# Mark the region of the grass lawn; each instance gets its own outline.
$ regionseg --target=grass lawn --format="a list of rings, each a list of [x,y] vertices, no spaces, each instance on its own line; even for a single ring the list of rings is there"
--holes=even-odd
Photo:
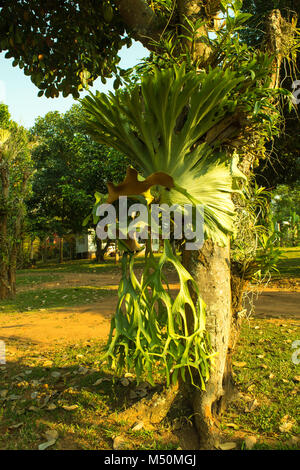
[[[99,360],[104,343],[93,338],[91,329],[91,339],[83,342],[75,341],[70,345],[61,344],[50,348],[24,342],[15,337],[7,342],[7,364],[0,366],[0,449],[36,449],[52,437],[53,442],[49,449],[112,449],[115,436],[122,436],[124,449],[163,449],[192,448],[195,437],[192,423],[192,411],[179,402],[161,424],[148,429],[133,430],[125,421],[120,421],[119,413],[143,397],[147,397],[163,387],[163,378],[157,374],[155,388],[145,381],[138,385],[134,376],[119,379]],[[299,394],[300,366],[292,362],[292,343],[299,339],[299,321],[295,319],[261,319],[252,318],[243,320],[243,327],[237,350],[233,359],[235,379],[239,393],[222,418],[220,425],[223,442],[234,441],[237,449],[245,447],[244,441],[247,436],[254,436],[256,440],[255,449],[294,449],[298,447],[300,399]],[[117,295],[106,286],[111,276],[116,284],[120,266],[110,259],[102,266],[87,260],[80,260],[59,265],[48,263],[29,270],[23,270],[18,273],[18,293],[14,301],[0,302],[0,312],[12,319],[15,312],[25,320],[27,312],[40,311],[49,308],[54,317],[60,308],[94,303]],[[280,278],[300,278],[300,247],[285,249],[286,258],[280,260]],[[138,259],[138,265],[142,267],[144,259]]]
[[[284,257],[279,261],[278,265],[279,273],[274,275],[276,277],[300,278],[300,247],[292,247],[290,248],[284,248],[283,253]]]
[[[12,300],[8,300],[0,302],[0,312],[11,313],[38,310],[50,308],[70,306],[81,304],[87,304],[100,301],[111,292],[96,286],[80,286],[72,288],[46,289],[39,289],[21,292],[17,293],[16,298]]]
[[[123,436],[125,449],[176,449],[181,445],[178,429],[186,424],[187,412],[180,407],[172,411],[172,418],[168,417],[159,425],[149,430],[134,431],[124,422],[118,420],[118,413],[142,396],[150,394],[153,389],[148,383],[137,384],[134,376],[125,382],[115,377],[99,360],[103,344],[91,341],[84,343],[45,352],[32,348],[9,355],[7,365],[0,366],[0,449],[35,449],[46,440],[45,431],[54,430],[57,438],[50,449],[111,449],[113,440],[117,436]],[[235,441],[238,448],[243,448],[245,435],[255,436],[257,440],[256,449],[296,449],[295,438],[299,432],[299,368],[291,360],[291,343],[298,338],[296,325],[290,321],[252,320],[244,322],[242,334],[234,360],[235,377],[239,390],[239,396],[224,415],[220,424],[225,441]],[[156,389],[161,386],[161,378],[157,377]]]

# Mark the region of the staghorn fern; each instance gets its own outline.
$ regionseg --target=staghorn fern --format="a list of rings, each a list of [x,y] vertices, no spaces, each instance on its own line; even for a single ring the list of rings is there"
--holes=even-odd
[[[244,177],[237,168],[235,156],[229,163],[227,157],[208,145],[204,140],[206,133],[229,113],[233,112],[235,107],[229,96],[231,91],[241,82],[232,72],[215,70],[197,75],[193,72],[185,73],[184,67],[180,67],[157,72],[142,79],[141,86],[137,86],[132,90],[119,91],[108,96],[99,93],[87,97],[82,100],[87,116],[86,126],[90,134],[96,141],[115,148],[128,156],[134,166],[138,168],[143,178],[152,177],[160,172],[171,177],[173,184],[168,187],[157,185],[151,189],[159,203],[180,204],[204,205],[204,230],[207,237],[224,244],[233,226],[234,207],[231,198],[231,193],[238,190],[235,179]],[[119,300],[111,325],[111,330],[104,357],[112,367],[120,371],[124,368],[136,370],[137,378],[145,371],[152,381],[157,360],[165,370],[168,385],[178,379],[178,374],[185,380],[187,371],[191,383],[204,389],[214,357],[205,327],[205,304],[201,299],[195,282],[172,252],[169,241],[165,239],[163,253],[158,263],[154,260],[151,250],[145,258],[145,269],[140,282],[134,274],[134,255],[125,251],[122,266],[123,275],[118,294]],[[163,284],[163,266],[168,262],[173,264],[179,278],[180,290],[174,300]],[[188,325],[186,314],[187,304],[193,316],[192,325]],[[200,382],[193,380],[198,375]]]

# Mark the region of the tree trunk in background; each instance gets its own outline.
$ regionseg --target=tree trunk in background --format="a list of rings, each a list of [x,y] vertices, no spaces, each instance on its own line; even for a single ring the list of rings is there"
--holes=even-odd
[[[221,403],[225,395],[225,390],[232,384],[226,384],[229,378],[227,361],[230,338],[231,320],[231,296],[230,273],[230,252],[229,243],[225,248],[218,245],[207,239],[200,251],[183,251],[183,264],[193,277],[197,284],[202,298],[206,304],[206,319],[207,329],[210,334],[212,349],[218,353],[215,360],[215,365],[212,369],[209,381],[204,392],[194,389],[190,390],[195,416],[195,422],[199,432],[201,448],[209,449],[213,447],[217,438],[217,425],[218,416],[222,408]]]
[[[103,249],[102,246],[102,242],[97,236],[96,239],[96,261],[97,263],[101,263],[104,262],[104,256],[108,247],[109,243],[109,242],[106,243]]]
[[[8,273],[8,260],[9,252],[8,254],[7,235],[7,215],[3,214],[5,215],[0,215],[0,300],[3,300],[9,298],[10,294],[9,282]]]
[[[43,254],[44,262],[47,262],[48,256],[48,238],[49,237],[45,238],[44,245],[44,250]]]
[[[76,241],[75,237],[72,237],[70,240],[70,256],[71,260],[75,260],[76,258]]]
[[[12,297],[13,296],[15,296],[16,292],[16,278],[17,262],[17,258],[19,250],[20,242],[20,238],[21,220],[19,211],[17,211],[16,217],[14,238],[12,242],[8,272],[9,283]]]
[[[60,237],[59,242],[59,262],[62,263],[63,261],[63,237]]]
[[[9,280],[9,252],[7,227],[8,221],[8,210],[7,203],[8,205],[9,188],[8,169],[4,166],[3,166],[0,173],[2,190],[2,207],[0,207],[0,300],[8,299],[11,295]]]

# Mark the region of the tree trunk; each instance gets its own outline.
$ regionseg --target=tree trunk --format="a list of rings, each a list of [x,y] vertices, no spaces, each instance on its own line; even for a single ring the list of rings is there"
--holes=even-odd
[[[63,261],[63,237],[60,237],[59,246],[59,263],[62,263]]]
[[[102,242],[97,236],[96,241],[96,262],[99,263],[103,263],[104,261],[104,256],[108,247],[109,243],[109,242],[106,243],[103,249],[102,246]]]
[[[200,251],[183,251],[183,264],[193,277],[197,284],[202,298],[206,304],[206,317],[207,329],[210,335],[212,348],[217,354],[214,367],[212,368],[210,378],[206,386],[206,391],[192,390],[192,404],[194,409],[196,426],[199,432],[201,448],[209,449],[213,447],[217,438],[218,430],[217,426],[218,416],[222,408],[221,403],[228,385],[226,381],[230,378],[227,365],[227,357],[230,341],[231,317],[230,252],[229,244],[224,247],[219,246],[208,239]]]
[[[9,298],[10,294],[9,282],[8,273],[8,256],[9,256],[7,240],[7,214],[2,214],[4,215],[0,215],[0,300],[3,300]]]
[[[43,253],[44,262],[47,262],[48,256],[48,238],[49,237],[45,238],[44,244],[44,248]]]
[[[9,281],[9,252],[7,227],[8,221],[8,203],[9,189],[8,168],[4,165],[2,168],[0,173],[2,190],[1,194],[2,202],[2,207],[0,207],[0,300],[6,299],[10,297],[11,293]]]

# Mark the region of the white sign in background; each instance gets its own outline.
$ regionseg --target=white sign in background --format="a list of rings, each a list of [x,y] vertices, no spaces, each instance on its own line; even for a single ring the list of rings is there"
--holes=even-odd
[[[4,341],[0,340],[0,365],[2,364],[6,364],[5,353],[5,345]]]

